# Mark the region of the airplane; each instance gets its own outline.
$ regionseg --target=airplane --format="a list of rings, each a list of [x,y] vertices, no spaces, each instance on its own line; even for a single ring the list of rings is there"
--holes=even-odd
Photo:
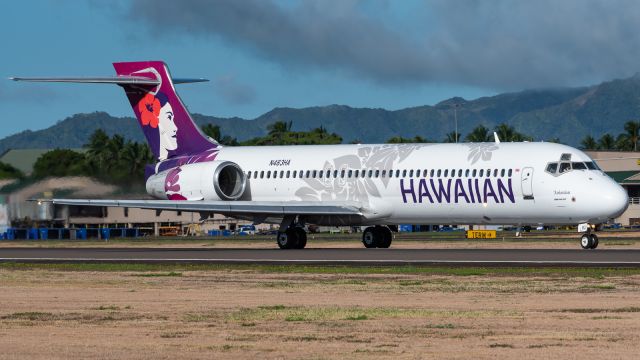
[[[124,90],[157,163],[145,166],[146,190],[156,200],[51,199],[54,204],[88,206],[122,207],[197,212],[205,219],[216,213],[253,222],[278,224],[277,245],[282,249],[303,249],[307,242],[305,224],[336,226],[366,226],[361,241],[366,248],[389,248],[398,224],[505,225],[579,225],[581,248],[596,249],[599,239],[590,229],[624,213],[629,203],[626,191],[602,171],[590,157],[580,150],[562,144],[539,142],[501,143],[496,135],[494,142],[437,144],[359,144],[292,146],[224,146],[203,134],[193,120],[175,90],[174,84],[200,82],[206,79],[172,79],[165,63],[158,61],[114,62],[116,77],[56,78],[9,78],[16,81],[62,82],[118,84]]]

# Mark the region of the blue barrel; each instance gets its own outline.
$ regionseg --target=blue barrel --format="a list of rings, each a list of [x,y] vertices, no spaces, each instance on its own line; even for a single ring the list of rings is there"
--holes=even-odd
[[[27,239],[37,240],[38,238],[38,232],[39,232],[37,228],[29,228],[27,234]]]
[[[15,240],[15,229],[13,228],[8,228],[7,230],[7,234],[6,239],[11,240]]]
[[[39,238],[43,240],[47,240],[48,238],[48,229],[46,228],[40,228],[39,231]]]
[[[76,238],[80,240],[86,240],[87,238],[87,229],[85,228],[78,228],[76,232]]]
[[[104,228],[100,229],[101,238],[105,240],[108,240],[110,235],[110,229],[108,228]]]

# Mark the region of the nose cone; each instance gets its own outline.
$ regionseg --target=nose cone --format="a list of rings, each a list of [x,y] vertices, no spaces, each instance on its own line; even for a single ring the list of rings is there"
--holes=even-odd
[[[606,187],[606,192],[603,197],[601,206],[608,218],[616,218],[622,214],[627,208],[629,204],[629,200],[627,192],[623,187],[612,181],[611,185]]]

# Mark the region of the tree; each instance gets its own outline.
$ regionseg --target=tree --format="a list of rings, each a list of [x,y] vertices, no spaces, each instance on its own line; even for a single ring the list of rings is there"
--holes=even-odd
[[[25,176],[23,172],[9,164],[1,162],[0,163],[0,179],[23,179]]]
[[[602,135],[600,139],[598,141],[598,149],[603,150],[614,150],[616,147],[616,141],[614,137],[610,134],[606,133],[606,134]]]
[[[271,135],[282,135],[286,133],[291,131],[292,123],[291,121],[287,122],[283,121],[275,121],[277,122],[271,124],[267,126],[268,134]]]
[[[234,138],[228,135],[223,135],[220,129],[219,125],[206,124],[201,127],[204,134],[208,136],[222,145],[229,146],[236,146],[240,145],[236,138]]]
[[[591,135],[587,135],[581,142],[581,145],[582,149],[589,150],[595,150],[599,147],[596,141]]]
[[[484,142],[491,141],[491,136],[488,129],[482,125],[479,125],[470,132],[465,138],[465,141],[472,142]]]
[[[32,175],[35,178],[75,176],[85,175],[87,173],[85,165],[85,157],[83,154],[67,149],[55,149],[41,155],[35,162]]]
[[[413,138],[404,138],[400,136],[396,136],[391,138],[386,141],[386,143],[427,143],[430,141],[420,136],[416,136]]]
[[[636,121],[629,121],[625,123],[624,128],[630,146],[629,146],[633,151],[637,151],[638,140],[640,132],[640,122]]]
[[[444,143],[456,143],[456,135],[459,141],[460,135],[460,133],[452,132],[445,134],[445,136]]]
[[[222,138],[221,137],[221,133],[220,128],[218,125],[210,124],[206,124],[201,127],[201,128],[204,134],[217,141]]]

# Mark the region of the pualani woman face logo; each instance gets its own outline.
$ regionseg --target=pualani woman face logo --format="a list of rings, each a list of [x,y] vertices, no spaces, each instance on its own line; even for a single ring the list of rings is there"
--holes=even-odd
[[[176,150],[178,146],[177,141],[177,127],[174,121],[174,115],[172,107],[168,100],[167,96],[163,92],[159,92],[154,95],[153,93],[148,93],[138,102],[138,108],[143,126],[149,126],[153,128],[158,128],[159,136],[159,160],[166,160],[169,151]]]

